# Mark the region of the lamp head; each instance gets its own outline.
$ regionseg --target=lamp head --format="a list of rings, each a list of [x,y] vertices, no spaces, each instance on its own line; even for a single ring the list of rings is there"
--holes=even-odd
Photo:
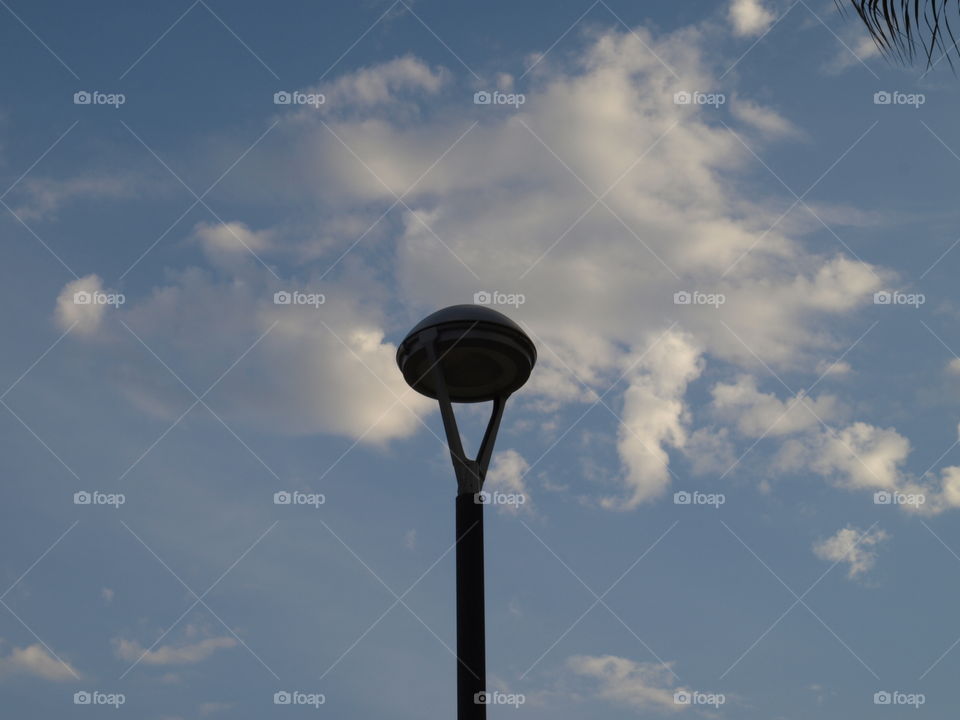
[[[536,349],[530,338],[515,322],[501,313],[484,306],[466,304],[448,307],[431,314],[412,329],[397,350],[397,363],[407,383],[417,392],[434,399],[438,398],[435,375],[432,371],[428,346],[433,343],[435,355],[451,401],[461,403],[484,402],[507,396],[521,387],[527,380],[536,361]]]

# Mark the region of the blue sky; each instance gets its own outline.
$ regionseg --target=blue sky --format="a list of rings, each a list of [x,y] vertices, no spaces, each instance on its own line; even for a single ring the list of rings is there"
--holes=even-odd
[[[0,440],[4,464],[0,629],[0,686],[8,714],[42,719],[94,713],[152,719],[289,716],[445,718],[454,710],[453,477],[435,404],[408,392],[394,363],[396,344],[423,315],[450,304],[487,301],[522,324],[538,344],[538,367],[509,405],[487,484],[526,502],[486,508],[488,686],[524,701],[490,708],[491,717],[638,717],[843,718],[900,713],[952,718],[959,654],[960,348],[955,180],[960,174],[957,80],[944,59],[931,70],[890,66],[856,20],[829,0],[468,3],[410,2],[98,4],[94,7],[6,1],[0,8],[0,191],[3,250]],[[320,707],[274,705],[275,692],[323,694]],[[485,408],[463,408],[465,443],[475,448]],[[322,494],[323,504],[275,504],[275,492]],[[94,703],[124,697],[118,710],[75,705],[75,693],[96,693]]]

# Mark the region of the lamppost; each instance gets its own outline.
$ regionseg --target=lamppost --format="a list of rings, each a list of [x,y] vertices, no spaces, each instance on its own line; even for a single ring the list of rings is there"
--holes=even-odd
[[[483,525],[483,503],[480,496],[506,400],[527,381],[536,360],[535,345],[517,324],[504,315],[487,307],[474,305],[457,305],[440,310],[430,315],[413,328],[397,349],[397,363],[407,383],[416,391],[438,401],[457,482],[456,523],[457,669],[458,720],[482,720],[486,718]],[[474,403],[492,401],[493,409],[476,458],[468,459],[463,449],[452,403]]]

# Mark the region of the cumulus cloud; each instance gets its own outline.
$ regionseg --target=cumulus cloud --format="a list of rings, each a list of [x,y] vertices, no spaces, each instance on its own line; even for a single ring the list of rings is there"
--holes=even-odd
[[[151,296],[122,312],[122,320],[181,377],[189,377],[198,395],[223,376],[207,400],[226,421],[236,420],[263,431],[295,435],[329,433],[375,443],[411,434],[419,426],[418,416],[432,409],[433,403],[409,390],[395,367],[396,345],[386,340],[379,313],[364,305],[363,290],[370,278],[352,278],[339,285],[325,284],[321,293],[317,284],[308,280],[280,285],[253,257],[240,256],[224,280],[195,267],[172,275],[170,284],[155,288]],[[147,413],[173,421],[184,410],[182,395],[170,392],[169,379],[150,362],[151,355],[132,337],[121,345],[129,368],[117,387]],[[289,293],[289,304],[275,302],[275,293]]]
[[[942,504],[948,507],[960,507],[960,467],[955,466],[951,466],[943,469],[941,478],[942,484],[942,495],[941,500]]]
[[[816,398],[810,398],[801,393],[783,402],[774,393],[763,393],[758,390],[755,377],[742,375],[733,383],[718,383],[712,389],[712,409],[724,420],[735,423],[738,431],[746,437],[777,436],[790,434],[820,426],[820,421],[828,422],[836,418],[840,411],[836,398],[830,395],[822,395]]]
[[[781,446],[771,465],[775,472],[813,472],[845,490],[875,493],[875,502],[896,505],[906,512],[935,515],[960,506],[960,467],[948,466],[920,477],[904,469],[912,448],[909,440],[893,428],[882,428],[861,421],[839,428],[815,428],[790,439]]]
[[[847,39],[837,51],[836,55],[824,65],[824,71],[829,74],[837,74],[852,68],[862,68],[866,61],[880,56],[881,52],[873,38],[868,35],[862,35]]]
[[[367,108],[388,103],[411,93],[435,94],[442,88],[447,74],[440,68],[431,68],[418,58],[408,55],[374,66],[364,68],[342,76],[330,84],[321,86],[327,104],[334,110]]]
[[[849,579],[856,579],[872,569],[877,559],[876,546],[889,538],[888,533],[878,528],[863,531],[853,526],[848,526],[839,530],[835,535],[814,544],[813,550],[817,557],[830,562],[846,564],[848,568],[847,572]]]
[[[847,375],[854,371],[852,367],[847,361],[832,361],[824,360],[819,362],[816,369],[816,373],[820,376],[826,377]]]
[[[237,253],[258,252],[263,252],[269,247],[270,233],[253,231],[248,226],[241,222],[231,222],[229,223],[200,223],[194,229],[195,235],[205,251],[212,256],[229,255]]]
[[[786,445],[782,458],[785,463],[799,462],[801,467],[807,467],[849,489],[895,490],[902,487],[904,478],[902,466],[910,452],[910,441],[892,428],[882,428],[862,422],[857,422],[837,430],[830,430],[812,434],[796,445]]]
[[[691,469],[695,475],[708,475],[723,476],[736,462],[735,446],[727,428],[720,428],[702,427],[690,434],[686,443],[682,450],[691,464]]]
[[[521,454],[515,450],[509,449],[505,451],[496,453],[487,474],[484,484],[484,491],[495,492],[524,497],[523,503],[506,504],[498,504],[497,509],[505,512],[515,513],[521,511],[532,512],[531,496],[524,477],[529,469],[529,464]]]
[[[69,664],[56,658],[42,644],[36,643],[22,648],[14,647],[6,655],[0,654],[0,677],[8,675],[27,675],[53,681],[65,682],[78,679],[81,675]]]
[[[596,681],[595,694],[602,699],[638,711],[675,712],[687,707],[674,702],[673,675],[669,666],[656,663],[638,662],[612,655],[596,656],[581,655],[568,658],[568,667],[576,674]]]
[[[744,99],[736,99],[731,105],[731,110],[735,117],[772,138],[793,137],[802,135],[797,127],[787,119],[772,109]]]
[[[101,278],[94,273],[67,283],[58,295],[54,312],[54,318],[57,325],[64,330],[73,327],[73,332],[79,335],[92,336],[100,329],[105,313],[123,303],[122,295],[115,293],[105,293]]]
[[[140,662],[145,664],[162,666],[173,665],[194,664],[205,660],[218,650],[235,647],[238,643],[233,637],[208,637],[196,642],[177,646],[171,645],[159,645],[151,649],[144,648],[138,641],[121,638],[116,638],[112,641],[115,654],[118,658],[128,662]]]
[[[630,382],[625,394],[622,426],[618,436],[618,449],[626,471],[627,494],[622,497],[606,497],[600,503],[612,509],[629,509],[663,494],[670,483],[668,447],[683,448],[687,438],[687,415],[683,398],[688,384],[700,375],[703,366],[700,349],[689,335],[672,329],[659,338],[652,339],[649,349],[637,351],[637,361],[630,363],[635,366],[629,371]]]
[[[843,255],[812,252],[795,230],[777,223],[782,197],[764,198],[739,178],[744,166],[756,164],[748,150],[700,106],[673,103],[676,88],[715,86],[701,54],[702,32],[692,27],[659,37],[639,27],[635,32],[597,32],[570,58],[551,53],[528,75],[527,103],[509,114],[467,102],[462,87],[451,100],[445,94],[450,74],[410,56],[362,69],[325,83],[323,112],[285,113],[257,159],[255,184],[228,186],[262,200],[265,176],[272,191],[309,209],[301,224],[322,229],[296,242],[281,228],[256,228],[235,218],[228,227],[201,225],[194,232],[214,269],[189,268],[174,273],[123,315],[125,321],[177,370],[211,383],[263,333],[264,339],[222,380],[208,400],[223,416],[282,433],[330,433],[377,442],[412,434],[432,403],[408,391],[394,365],[395,337],[420,315],[447,304],[469,302],[480,289],[522,293],[527,301],[513,313],[533,331],[544,351],[524,395],[550,409],[594,400],[665,327],[664,318],[678,323],[662,345],[628,373],[618,445],[624,490],[601,499],[606,508],[627,509],[662,495],[669,485],[669,450],[685,450],[694,424],[684,396],[709,359],[752,370],[760,356],[769,366],[807,371],[850,343],[835,322],[868,304],[874,291],[891,283],[888,272]],[[140,372],[128,356],[122,390],[145,410],[172,418],[181,412],[151,366]],[[733,122],[745,139],[783,137],[789,130],[774,112],[744,98]],[[740,388],[749,396],[738,431],[747,436],[785,403],[754,388]],[[738,28],[753,33],[771,21],[763,5],[738,1],[730,10]],[[320,308],[273,304],[274,292],[297,289],[325,293]],[[727,301],[720,307],[675,305],[674,293],[682,289],[723,293]],[[271,269],[236,248],[234,235],[246,238]],[[292,270],[281,263],[293,244],[304,263]],[[790,411],[783,425],[796,433],[808,420]],[[700,433],[696,447],[730,450]],[[832,398],[815,401],[826,415],[836,409]]]
[[[762,0],[731,0],[729,11],[729,17],[735,33],[741,36],[754,36],[762,34],[771,26],[775,19],[774,14],[763,4]]]
[[[108,174],[92,174],[63,179],[35,177],[27,178],[17,190],[17,195],[23,199],[14,209],[18,217],[25,220],[42,218],[46,220],[56,219],[58,212],[66,205],[82,200],[92,201],[126,199],[142,191],[142,179],[128,174],[119,173],[115,170]]]

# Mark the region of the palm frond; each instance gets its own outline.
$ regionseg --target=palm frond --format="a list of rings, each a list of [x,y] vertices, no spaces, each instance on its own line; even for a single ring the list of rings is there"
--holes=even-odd
[[[882,51],[906,63],[912,63],[918,55],[925,56],[928,68],[934,64],[935,56],[944,55],[953,67],[951,55],[957,45],[958,40],[953,33],[950,18],[960,7],[960,0],[848,0],[855,10]]]

